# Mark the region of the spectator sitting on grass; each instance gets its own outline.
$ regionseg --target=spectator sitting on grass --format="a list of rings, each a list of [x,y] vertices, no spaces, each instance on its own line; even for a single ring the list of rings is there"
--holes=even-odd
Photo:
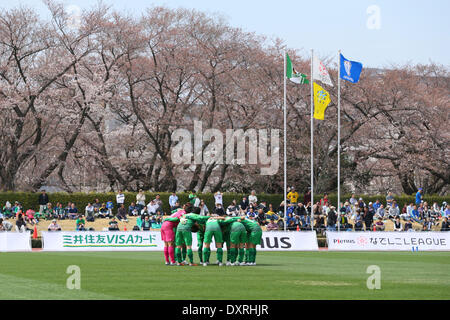
[[[375,210],[375,213],[381,205],[380,199],[377,199],[373,205],[373,209]]]
[[[86,231],[85,227],[86,221],[85,223],[84,215],[79,215],[78,219],[76,221],[76,230],[79,231]]]
[[[257,204],[258,198],[257,200],[256,191],[254,190],[252,190],[251,193],[248,198],[249,204],[253,204],[251,203]]]
[[[357,209],[355,219],[354,218],[355,224],[355,231],[362,231],[363,229],[363,218],[361,214],[361,210],[359,209]]]
[[[409,221],[408,219],[405,223],[404,227],[404,231],[414,231],[412,222],[414,221],[411,218]]]
[[[352,231],[353,229],[353,225],[349,223],[348,218],[346,214],[340,216],[341,220],[340,221],[341,228],[347,231]],[[356,209],[359,210],[361,209]]]
[[[385,230],[385,226],[383,222],[381,217],[379,217],[377,221],[376,221],[374,225],[375,227],[375,231],[383,231]]]
[[[423,231],[431,231],[432,229],[432,225],[433,225],[430,219],[430,217],[429,219],[428,217],[424,219],[424,222],[422,228]]]
[[[94,212],[95,210],[94,206],[90,203],[89,202],[85,208],[85,216],[88,217],[94,216]]]
[[[411,219],[416,222],[421,223],[421,221],[419,211],[416,204],[415,206],[414,204],[413,209],[411,213]]]
[[[56,206],[55,211],[56,218],[59,219],[64,220],[66,218],[65,211],[62,205],[62,203],[58,203]]]
[[[147,214],[142,222],[141,220],[141,227],[140,225],[141,231],[150,231],[151,229],[152,223],[149,219],[149,217]]]
[[[147,206],[147,210],[148,214],[152,215],[157,213],[155,212],[159,209],[159,205],[154,201],[156,200],[151,200]]]
[[[23,218],[21,211],[20,212],[17,217],[15,229],[16,229],[16,232],[25,232],[27,229],[26,225],[26,221]]]
[[[101,207],[100,207],[97,215],[101,218],[105,218],[109,217],[108,213],[108,209],[106,208],[106,204],[104,203],[102,203]]]
[[[44,209],[44,213],[45,213],[46,220],[50,220],[51,219],[56,218],[55,211],[53,206],[52,203],[49,202],[47,205],[46,209]]]
[[[395,219],[394,226],[394,231],[403,231],[403,226],[402,224],[399,216],[398,215]]]
[[[279,218],[277,214],[275,212],[273,208],[273,205],[271,204],[269,204],[268,211],[266,212],[266,216],[270,219],[278,220]]]
[[[13,216],[11,204],[9,201],[6,201],[5,206],[3,208],[3,216],[8,219]]]
[[[9,221],[3,220],[3,218],[0,218],[0,231],[11,231],[13,226]]]
[[[266,217],[264,212],[262,208],[258,210],[258,214],[256,218],[257,221],[260,226],[263,226],[267,224]]]
[[[33,225],[38,224],[38,220],[34,217],[35,215],[35,211],[31,209],[28,209],[25,213],[24,217],[27,222]]]
[[[19,210],[21,214],[23,210],[22,207],[22,205],[17,201],[15,201],[15,205],[12,208],[12,210],[15,216],[17,217],[19,212]]]
[[[236,204],[236,200],[232,200],[231,204],[227,207],[226,214],[229,216],[233,216],[233,217],[238,215],[238,206]]]
[[[139,208],[136,206],[134,202],[132,202],[128,209],[128,215],[131,216],[137,216],[139,212]]]
[[[249,201],[248,203],[247,197],[243,197],[243,198],[239,205],[239,209],[244,212],[246,212],[249,206]]]
[[[97,216],[100,208],[101,206],[101,204],[98,198],[97,197],[94,201],[94,203],[92,204],[94,208],[94,215]]]
[[[389,210],[388,215],[390,219],[394,219],[399,216],[400,216],[400,210],[395,200],[393,200],[389,208]]]
[[[375,218],[381,218],[383,220],[385,217],[385,210],[383,205],[382,203],[378,209],[375,214]]]
[[[450,231],[450,222],[448,221],[448,217],[444,217],[443,222],[442,220],[441,230],[439,231]]]
[[[117,219],[122,222],[128,222],[127,217],[126,208],[125,210],[124,204],[120,204],[117,215]]]
[[[448,204],[445,202],[444,202],[446,206],[446,208],[442,215],[442,217],[450,217],[450,204]]]
[[[109,226],[108,230],[111,231],[119,231],[118,222],[117,222],[115,217],[112,217],[110,223],[109,221]]]
[[[226,215],[224,209],[223,209],[221,204],[219,203],[217,203],[215,209],[214,208],[214,213],[218,215],[219,216],[224,216]]]
[[[51,223],[48,227],[48,231],[61,231],[61,226],[58,224],[56,219],[53,219]]]
[[[75,203],[71,203],[71,206],[68,212],[69,219],[73,219],[72,220],[77,218],[78,216],[78,210],[75,206]]]
[[[269,224],[267,224],[266,229],[268,231],[277,231],[278,229],[278,225],[272,217]]]

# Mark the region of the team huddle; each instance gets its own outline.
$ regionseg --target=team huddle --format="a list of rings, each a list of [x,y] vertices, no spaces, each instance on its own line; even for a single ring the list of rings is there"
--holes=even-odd
[[[198,249],[198,254],[200,262],[203,266],[208,266],[211,253],[210,247],[213,239],[216,247],[217,263],[219,266],[223,266],[223,245],[225,242],[227,251],[226,265],[231,266],[243,265],[252,266],[256,265],[256,245],[260,244],[262,236],[262,229],[256,221],[248,219],[244,216],[238,217],[202,216],[192,210],[192,205],[187,202],[182,209],[178,209],[163,221],[161,228],[161,236],[164,243],[164,253],[166,265],[186,265],[195,266],[192,248],[192,233],[197,233]],[[187,256],[189,262],[185,261]]]

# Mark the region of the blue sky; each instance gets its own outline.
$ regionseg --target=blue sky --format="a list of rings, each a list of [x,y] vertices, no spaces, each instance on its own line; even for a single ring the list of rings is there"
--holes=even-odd
[[[348,59],[360,61],[367,67],[385,67],[391,64],[420,63],[435,62],[450,66],[450,20],[447,15],[450,11],[450,0],[324,0],[320,1],[286,0],[188,0],[104,0],[104,3],[112,5],[115,9],[138,15],[146,8],[155,5],[164,5],[171,8],[184,7],[223,15],[232,26],[242,28],[243,30],[283,39],[289,48],[298,49],[307,58],[312,47],[320,57],[333,57],[339,48]],[[43,16],[47,15],[45,7],[40,0],[0,0],[0,8],[9,8],[22,4],[34,8]],[[379,29],[369,29],[366,23],[375,21],[375,12],[366,13],[369,6],[375,6],[379,13]],[[61,0],[67,5],[74,5],[85,8],[96,3],[91,0]]]

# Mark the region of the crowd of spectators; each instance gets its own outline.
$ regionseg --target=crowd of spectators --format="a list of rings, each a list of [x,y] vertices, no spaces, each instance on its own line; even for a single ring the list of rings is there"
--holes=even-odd
[[[13,206],[8,200],[0,210],[0,231],[12,231],[13,229],[18,232],[33,231],[28,227],[32,227],[44,221],[51,221],[48,227],[48,231],[58,231],[62,228],[57,222],[61,220],[74,220],[74,229],[78,231],[86,231],[86,222],[93,222],[97,219],[109,219],[108,226],[108,230],[119,230],[117,221],[128,222],[128,216],[138,216],[137,221],[140,230],[146,229],[145,226],[141,228],[141,221],[149,221],[153,226],[161,224],[164,214],[160,195],[158,195],[147,204],[145,204],[145,195],[141,189],[136,197],[136,202],[132,202],[128,208],[125,208],[125,196],[121,190],[116,194],[116,202],[110,201],[101,203],[99,199],[95,199],[91,202],[87,204],[84,210],[80,209],[72,202],[68,202],[65,206],[59,202],[54,205],[50,202],[48,195],[44,189],[38,197],[39,212],[31,209],[25,210],[19,202],[15,201]],[[15,228],[13,225],[9,220],[15,220]],[[179,202],[175,201],[174,206]]]
[[[204,200],[199,197],[194,191],[189,194],[189,201],[193,206],[195,212],[201,215],[238,216],[244,215],[248,218],[256,221],[268,231],[284,230],[286,222],[286,229],[290,231],[315,230],[322,233],[326,230],[357,231],[384,231],[388,220],[392,221],[394,231],[415,231],[413,227],[414,222],[422,225],[421,230],[426,231],[432,230],[432,226],[440,226],[440,231],[449,231],[450,204],[443,202],[441,206],[435,202],[430,206],[423,198],[423,190],[419,189],[416,195],[415,203],[405,204],[403,208],[399,207],[392,193],[388,192],[384,201],[378,199],[374,202],[367,203],[361,198],[357,198],[354,193],[350,199],[346,199],[337,209],[329,202],[327,193],[317,202],[312,205],[310,189],[306,190],[301,201],[299,194],[294,187],[288,189],[286,197],[286,205],[283,200],[278,206],[259,198],[254,190],[249,195],[239,199],[234,199],[225,207],[223,203],[223,195],[220,191],[214,194],[214,208],[208,208]],[[52,231],[62,230],[57,220],[75,220],[74,229],[80,231],[86,231],[86,222],[92,222],[98,219],[109,219],[107,230],[119,230],[118,221],[128,222],[128,216],[136,216],[136,224],[132,230],[149,230],[160,226],[166,214],[163,210],[163,202],[158,194],[147,203],[146,195],[140,189],[135,200],[126,209],[125,204],[125,196],[121,190],[116,194],[116,202],[110,201],[102,203],[96,198],[82,210],[78,209],[75,203],[69,202],[65,206],[58,202],[53,206],[44,190],[38,197],[39,212],[29,209],[25,211],[17,200],[13,205],[8,201],[0,211],[0,231],[11,231],[14,227],[9,219],[15,219],[15,230],[19,232],[30,230],[27,226],[33,226],[44,220],[52,220],[47,230]],[[177,194],[173,192],[169,198],[170,211],[173,212],[181,207]]]

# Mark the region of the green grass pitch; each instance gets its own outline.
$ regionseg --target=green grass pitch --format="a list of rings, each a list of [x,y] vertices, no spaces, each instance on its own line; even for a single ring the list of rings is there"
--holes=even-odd
[[[450,253],[446,252],[257,252],[257,266],[220,267],[216,265],[204,266],[164,266],[162,252],[76,252],[54,253],[43,252],[21,253],[0,253],[0,299],[157,299],[168,300],[172,299],[193,300],[216,299],[220,300],[237,299],[284,299],[446,299],[450,299]],[[78,265],[81,270],[81,290],[70,290],[66,288],[66,281],[69,276],[66,272],[68,265]],[[368,265],[378,265],[381,270],[381,290],[369,290],[366,285],[367,279],[370,275],[366,272]],[[215,254],[212,252],[211,261],[215,262]],[[195,261],[198,261],[197,253],[194,252]]]

